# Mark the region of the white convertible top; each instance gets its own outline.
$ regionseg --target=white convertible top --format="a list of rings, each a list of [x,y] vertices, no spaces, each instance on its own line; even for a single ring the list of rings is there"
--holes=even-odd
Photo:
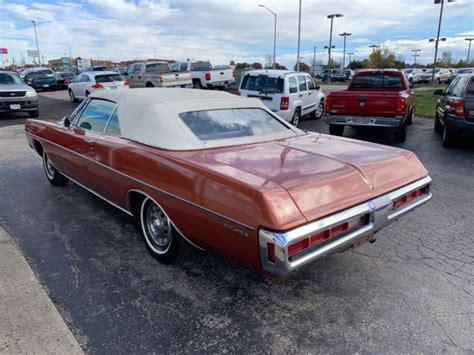
[[[254,143],[296,136],[305,133],[283,120],[277,117],[289,129],[278,133],[262,136],[253,136],[206,141],[201,141],[187,126],[178,115],[185,112],[221,109],[242,108],[259,108],[275,116],[259,99],[246,98],[220,91],[174,88],[138,88],[127,90],[109,90],[97,91],[90,96],[110,100],[117,103],[117,112],[122,137],[159,148],[170,150],[191,150]]]

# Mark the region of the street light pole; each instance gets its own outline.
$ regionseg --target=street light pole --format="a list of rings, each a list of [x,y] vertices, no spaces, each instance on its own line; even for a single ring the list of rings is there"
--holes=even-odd
[[[371,45],[368,47],[373,49],[373,54],[375,51],[375,49],[381,47],[379,46],[374,44],[372,45]]]
[[[328,17],[326,18],[330,19],[330,34],[328,50],[328,81],[330,80],[330,76],[331,74],[330,70],[331,56],[331,49],[333,48],[332,43],[333,23],[334,18],[337,17],[343,17],[343,14],[331,14],[326,16]]]
[[[300,48],[301,30],[301,20],[302,4],[302,0],[299,0],[299,12],[298,29],[298,33],[297,52],[297,58],[296,71],[299,72],[300,68]]]
[[[351,35],[353,34],[345,32],[340,34],[339,35],[344,37],[344,41],[343,54],[343,69],[345,69],[345,63],[346,47],[346,38]]]
[[[434,83],[435,71],[436,64],[438,52],[438,47],[440,39],[440,35],[442,19],[444,4],[445,0],[434,0],[434,4],[441,4],[440,11],[438,26],[436,42],[435,43],[435,50],[433,66],[432,73],[432,77],[431,82]],[[449,2],[455,2],[455,0],[446,0]]]
[[[353,52],[350,52],[346,54],[349,56],[349,65],[352,61],[352,56],[354,53]]]
[[[315,69],[315,65],[316,55],[316,51],[317,47],[315,46],[314,45],[313,60],[313,75],[314,77]]]
[[[420,55],[417,53],[421,51],[421,49],[415,49],[411,51],[415,53],[413,54],[414,60],[414,65],[416,65],[416,58]]]
[[[471,43],[474,39],[474,38],[465,38],[466,41],[469,41],[468,53],[467,58],[467,64],[469,65],[470,58],[471,44]]]
[[[265,8],[268,11],[274,16],[274,35],[273,54],[273,69],[277,68],[276,67],[276,38],[277,20],[277,13],[276,13],[266,6],[261,4],[259,4],[259,7]]]
[[[38,59],[38,63],[39,65],[41,60],[40,58],[40,54],[38,40],[37,34],[36,23],[34,20],[31,20],[32,23],[34,28],[36,42],[37,52]]]

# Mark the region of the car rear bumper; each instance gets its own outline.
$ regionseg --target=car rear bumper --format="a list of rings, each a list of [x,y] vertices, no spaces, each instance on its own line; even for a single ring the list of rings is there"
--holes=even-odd
[[[461,118],[462,119],[456,118],[452,118],[448,116],[448,123],[450,131],[456,134],[474,136],[474,120],[471,122]]]
[[[214,87],[224,87],[232,84],[236,81],[234,79],[230,79],[228,80],[223,80],[219,81],[207,82],[207,87],[211,88]]]
[[[340,116],[336,115],[326,114],[324,117],[324,121],[329,124],[338,125],[361,126],[372,126],[381,127],[396,128],[401,126],[403,122],[403,118],[388,117],[366,116]]]
[[[16,112],[33,111],[37,110],[39,106],[37,97],[19,97],[21,98],[15,97],[17,98],[2,98],[0,101],[0,112]],[[20,105],[20,109],[12,109],[10,105]]]
[[[259,251],[263,270],[273,275],[284,276],[295,270],[307,265],[317,260],[326,258],[336,253],[356,247],[366,241],[371,239],[378,230],[397,220],[404,215],[430,200],[432,195],[430,191],[431,178],[428,176],[408,185],[336,214],[285,232],[274,232],[263,229],[259,231]],[[362,218],[364,223],[337,236],[321,242],[293,256],[289,256],[289,246],[322,232],[330,229],[355,218]],[[397,207],[393,207],[394,202],[419,190],[423,189],[424,193]]]

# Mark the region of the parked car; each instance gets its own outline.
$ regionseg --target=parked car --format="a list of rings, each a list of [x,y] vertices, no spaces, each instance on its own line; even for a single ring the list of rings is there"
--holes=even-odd
[[[30,71],[24,75],[24,80],[26,84],[32,87],[37,90],[39,89],[44,90],[58,90],[58,85],[56,79],[56,74],[50,69],[46,68],[41,70]]]
[[[27,112],[32,117],[39,117],[39,104],[36,91],[31,87],[25,84],[18,74],[16,72],[6,71],[0,71],[0,113],[13,112]]]
[[[128,67],[124,75],[127,77],[129,84],[131,88],[150,87],[184,87],[192,85],[192,80],[191,73],[187,72],[173,72],[173,71],[169,63],[165,61],[152,61],[148,62],[142,62],[133,64]]]
[[[447,84],[451,84],[456,77],[461,74],[474,74],[474,68],[458,68],[460,69],[456,69],[453,71],[448,79]]]
[[[344,82],[348,81],[348,79],[346,73],[340,70],[336,69],[331,69],[330,77],[328,79],[329,72],[327,69],[323,71],[322,76],[322,81],[328,81],[328,80],[332,82]]]
[[[75,75],[74,73],[66,72],[59,72],[57,73],[56,74],[56,79],[57,85],[59,89],[67,89],[69,84],[69,83],[73,81],[75,77]]]
[[[402,143],[406,140],[407,130],[407,125],[412,124],[415,116],[415,93],[411,88],[405,75],[397,70],[368,70],[355,74],[348,88],[344,90],[331,92],[326,99],[326,111],[325,122],[329,124],[329,130],[332,135],[342,135],[346,126],[386,127],[395,130],[395,138]]]
[[[225,89],[235,82],[234,71],[230,68],[214,69],[212,65],[209,61],[187,61],[185,62],[178,62],[174,64],[179,72],[191,72],[193,87],[199,89],[206,88],[213,89],[211,88]]]
[[[446,147],[451,147],[455,145],[461,135],[474,136],[474,74],[471,73],[467,74],[459,74],[446,90],[440,89],[435,90],[434,94],[439,96],[436,106],[436,112],[434,128],[436,132],[442,133],[443,137],[443,145]]]
[[[258,98],[271,110],[287,121],[298,127],[302,116],[309,114],[313,118],[319,119],[323,116],[325,95],[309,74],[302,72],[297,72],[281,70],[256,70],[245,73],[242,79],[239,90],[240,95],[246,97]]]
[[[127,91],[109,90],[94,93],[61,122],[27,120],[25,130],[29,144],[42,158],[47,180],[54,185],[63,185],[72,180],[138,220],[146,246],[158,261],[168,264],[175,261],[185,240],[199,248],[208,250],[260,271],[280,276],[342,251],[357,247],[367,241],[374,241],[376,232],[429,200],[431,179],[427,171],[413,153],[392,147],[299,130],[275,114],[259,100],[241,97],[224,92],[165,88],[158,90],[139,89]]]
[[[350,69],[345,69],[344,72],[348,81],[351,80],[352,80],[352,79],[354,75],[354,71]]]
[[[424,70],[413,75],[413,79],[412,79],[414,84],[430,83],[432,79],[432,69],[428,68],[429,69],[422,69]],[[448,69],[435,69],[435,73],[434,80],[435,84],[438,85],[441,83],[446,83],[450,77],[451,73]]]
[[[129,86],[128,81],[123,78],[120,74],[110,71],[94,71],[92,72],[85,72],[78,75],[68,86],[68,91],[70,99],[73,103],[86,98],[91,94],[97,91],[110,90],[128,90]]]

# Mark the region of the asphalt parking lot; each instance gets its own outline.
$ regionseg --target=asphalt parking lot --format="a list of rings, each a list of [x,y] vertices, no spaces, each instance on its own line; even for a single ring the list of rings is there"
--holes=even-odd
[[[284,280],[273,280],[231,263],[211,254],[190,248],[180,262],[170,266],[159,265],[148,253],[133,219],[73,183],[63,188],[52,187],[46,180],[40,158],[28,146],[22,129],[26,116],[0,116],[0,223],[13,237],[77,340],[86,351],[96,353],[163,352],[298,353],[371,352],[381,353],[446,352],[457,353],[474,351],[474,228],[473,224],[474,196],[474,142],[464,141],[459,148],[447,150],[441,146],[441,138],[433,132],[432,120],[418,118],[409,129],[407,142],[398,146],[415,151],[433,178],[433,199],[426,205],[380,232],[376,243],[365,245],[357,251],[344,253],[299,272]],[[66,91],[40,93],[41,119],[61,118],[73,111],[75,105],[67,101]],[[348,131],[346,135],[384,144],[395,145],[384,131]],[[327,126],[321,121],[304,120],[300,128],[327,133]]]

